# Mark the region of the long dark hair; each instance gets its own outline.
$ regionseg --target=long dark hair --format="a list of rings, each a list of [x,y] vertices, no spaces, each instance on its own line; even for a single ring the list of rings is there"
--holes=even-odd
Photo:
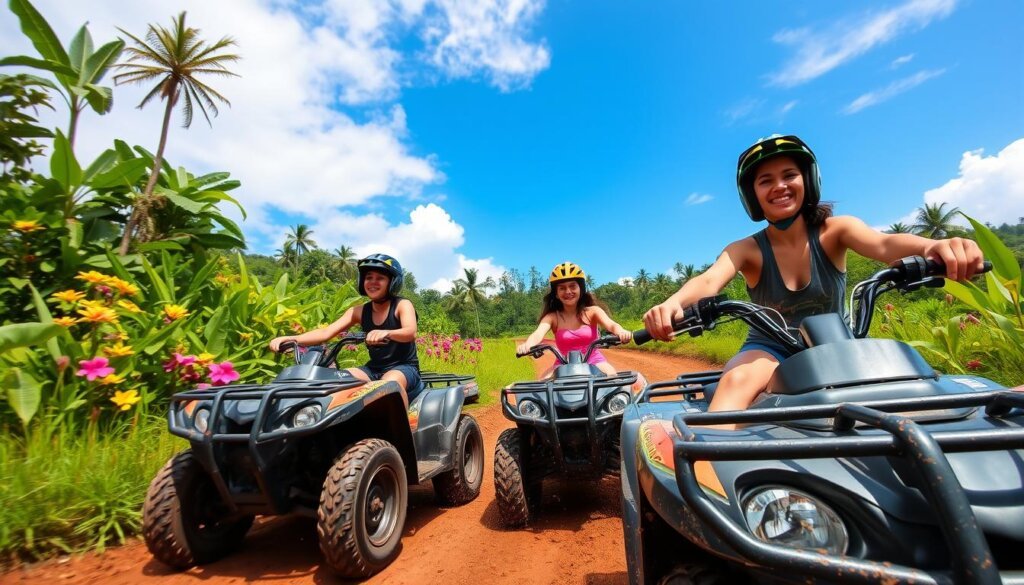
[[[831,202],[822,202],[812,206],[806,206],[800,211],[808,227],[817,227],[823,225],[827,219],[833,215],[833,210],[834,204]]]
[[[591,292],[586,289],[586,282],[582,279],[572,279],[577,282],[580,288],[580,297],[576,307],[576,315],[579,320],[584,322],[583,315],[585,309],[591,306],[597,306],[607,311],[607,307]],[[544,295],[543,300],[542,311],[538,320],[542,320],[548,313],[559,312],[564,309],[564,305],[557,296],[557,283],[552,283],[548,292]]]

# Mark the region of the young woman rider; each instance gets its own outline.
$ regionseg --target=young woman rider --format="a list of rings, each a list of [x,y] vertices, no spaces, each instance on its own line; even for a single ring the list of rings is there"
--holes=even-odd
[[[624,343],[631,339],[632,334],[610,318],[604,309],[599,306],[596,297],[586,289],[586,274],[577,264],[565,262],[554,267],[549,278],[550,290],[543,298],[543,308],[538,326],[525,342],[517,346],[517,353],[524,354],[532,347],[540,342],[549,331],[553,331],[557,348],[564,355],[573,350],[586,351],[587,347],[599,337],[598,326],[615,335]],[[611,376],[617,374],[616,369],[604,358],[599,349],[594,349],[587,362],[595,366],[605,374]]]
[[[683,308],[705,297],[715,295],[738,273],[744,277],[752,302],[778,310],[790,327],[796,327],[807,316],[829,312],[844,313],[846,254],[849,249],[863,256],[888,263],[912,254],[940,260],[946,265],[948,279],[967,280],[982,267],[983,255],[975,242],[962,238],[931,240],[911,234],[882,234],[851,215],[832,217],[832,205],[820,203],[820,176],[814,152],[796,136],[774,135],[758,141],[739,155],[736,180],[741,202],[752,221],[768,220],[768,226],[754,235],[729,244],[707,271],[685,283],[675,294],[643,315],[646,329],[657,339],[667,340],[672,337],[672,321],[682,317]],[[753,329],[738,353],[727,364],[709,409],[715,411],[746,409],[763,390],[780,361],[788,357],[788,351]]]

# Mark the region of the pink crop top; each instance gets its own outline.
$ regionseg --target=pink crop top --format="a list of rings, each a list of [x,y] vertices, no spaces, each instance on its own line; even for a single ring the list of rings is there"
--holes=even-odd
[[[596,324],[584,324],[580,328],[574,329],[570,329],[560,328],[555,331],[555,342],[556,346],[561,353],[567,357],[569,352],[575,350],[585,353],[590,344],[598,338],[598,329]],[[606,361],[605,357],[601,354],[600,350],[596,349],[591,355],[587,362],[592,365]]]

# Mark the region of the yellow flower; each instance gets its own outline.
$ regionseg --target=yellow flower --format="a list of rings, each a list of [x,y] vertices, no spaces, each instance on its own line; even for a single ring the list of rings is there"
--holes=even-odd
[[[111,277],[107,279],[106,284],[111,287],[116,289],[122,296],[133,296],[139,293],[140,289],[135,285],[117,277]]]
[[[214,279],[218,284],[225,285],[231,282],[231,278],[222,274],[218,273]]]
[[[89,306],[76,311],[82,316],[81,320],[96,323],[115,323],[119,320],[115,311],[109,308],[100,306]]]
[[[44,229],[44,226],[40,225],[36,220],[15,220],[12,225],[14,229],[23,233],[29,233],[35,231]]]
[[[117,301],[117,305],[123,309],[131,313],[139,313],[143,310],[134,303],[134,302],[127,300],[122,299]]]
[[[133,389],[125,391],[115,391],[115,395],[110,400],[117,406],[119,410],[124,411],[130,410],[132,406],[140,401],[141,397],[136,389]]]
[[[92,271],[84,272],[80,271],[75,277],[77,279],[82,280],[90,284],[104,284],[109,277],[96,271]]]
[[[242,332],[239,335],[240,339],[244,341],[250,341],[253,337],[254,333]]]
[[[85,298],[86,294],[82,292],[71,289],[61,291],[53,294],[52,297],[64,302],[70,303],[74,303]]]
[[[190,313],[186,308],[176,304],[171,304],[164,307],[163,310],[167,319],[173,321],[186,317]]]
[[[55,318],[54,317],[53,322],[57,324],[65,327],[69,327],[77,323],[78,319],[72,317],[66,316]]]
[[[97,300],[86,299],[79,302],[79,306],[82,308],[87,308],[91,309],[96,308],[104,308],[107,306],[104,302]]]
[[[212,354],[204,352],[198,355],[196,359],[199,363],[204,365],[209,363],[213,361],[216,356]]]
[[[125,381],[125,377],[115,373],[106,375],[98,380],[99,383],[105,385],[113,385],[122,383]]]
[[[128,339],[128,335],[122,331],[113,331],[115,332],[108,333],[103,336],[104,341],[122,342]]]
[[[131,346],[126,346],[120,341],[112,346],[103,347],[102,349],[103,353],[109,357],[122,357],[134,354],[134,352]]]

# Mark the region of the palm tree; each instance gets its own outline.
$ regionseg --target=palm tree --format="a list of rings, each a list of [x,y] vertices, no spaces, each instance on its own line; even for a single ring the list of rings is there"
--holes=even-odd
[[[353,248],[345,245],[340,245],[335,252],[338,259],[338,269],[344,278],[351,279],[355,277],[357,273],[357,269],[356,262],[357,258]]]
[[[274,257],[280,261],[283,267],[287,268],[290,267],[296,267],[298,258],[294,246],[291,242],[286,241],[281,248],[275,251]]]
[[[673,267],[673,271],[677,274],[677,282],[681,285],[698,274],[694,265],[692,264],[683,264],[680,262],[676,262]]]
[[[314,232],[305,224],[297,224],[288,235],[286,239],[286,244],[290,244],[293,246],[297,256],[304,254],[317,247],[316,243],[311,237]]]
[[[949,237],[950,232],[958,230],[952,220],[955,215],[961,211],[954,206],[949,212],[943,211],[947,203],[927,204],[919,209],[916,218],[917,223],[910,227],[919,235],[933,239],[939,239]]]
[[[479,317],[479,306],[487,300],[485,290],[496,286],[491,276],[478,283],[479,274],[476,268],[464,268],[464,278],[456,279],[453,284],[453,288],[449,300],[449,308],[471,306],[475,312],[477,328],[477,337],[481,337],[481,329]]]
[[[235,44],[233,39],[225,36],[212,45],[199,38],[199,30],[185,25],[185,11],[175,19],[172,30],[150,24],[144,41],[121,29],[136,45],[124,49],[128,56],[127,62],[116,65],[128,71],[114,76],[116,84],[157,82],[137,107],[142,108],[156,95],[166,102],[160,138],[149,179],[138,203],[134,206],[122,237],[120,254],[126,254],[131,238],[147,210],[152,207],[153,190],[160,175],[171,115],[180,98],[184,96],[182,112],[185,117],[183,125],[186,129],[191,126],[194,109],[196,105],[210,124],[207,109],[218,115],[217,100],[231,106],[226,98],[198,79],[196,75],[235,76],[225,64],[239,60],[239,55],[223,53],[224,49]]]
[[[906,225],[901,222],[896,222],[898,223],[891,224],[886,231],[886,232],[890,234],[907,233],[912,233],[911,226]]]

